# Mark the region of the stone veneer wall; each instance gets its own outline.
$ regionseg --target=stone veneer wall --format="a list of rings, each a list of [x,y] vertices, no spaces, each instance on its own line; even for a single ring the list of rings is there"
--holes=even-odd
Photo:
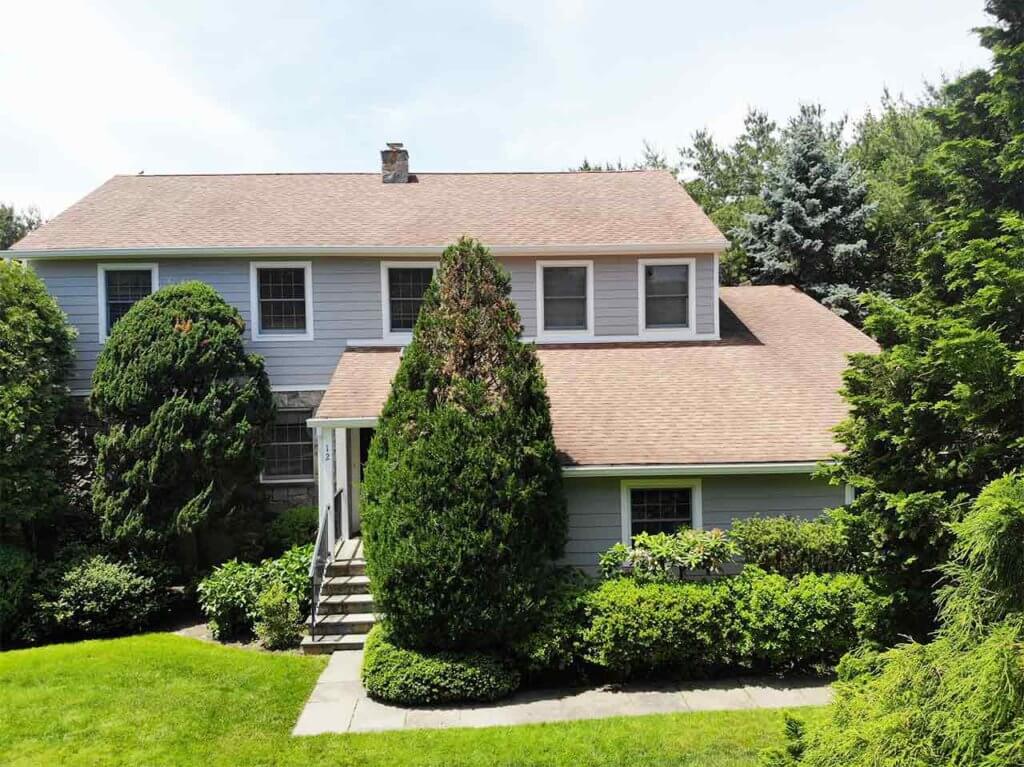
[[[317,485],[315,481],[302,483],[277,483],[264,485],[269,510],[274,514],[296,506],[318,506]],[[306,391],[290,392],[274,392],[274,399],[278,408],[308,408],[315,412],[323,395],[323,391]],[[318,462],[314,461],[314,472]]]

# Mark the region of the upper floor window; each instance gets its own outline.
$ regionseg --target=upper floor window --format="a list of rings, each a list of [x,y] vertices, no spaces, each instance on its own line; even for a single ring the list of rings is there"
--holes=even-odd
[[[270,430],[269,437],[265,447],[265,462],[262,476],[265,481],[302,481],[314,478],[314,443],[312,432],[306,425],[306,420],[312,416],[312,410],[286,409],[278,410],[276,419]]]
[[[392,263],[382,262],[382,288],[384,327],[384,336],[402,338],[411,335],[423,303],[425,293],[433,278],[436,264],[432,262],[398,262]]]
[[[138,301],[156,291],[158,280],[157,264],[125,264],[98,265],[99,304],[99,332],[101,341],[106,340],[115,323]]]
[[[538,321],[539,335],[578,334],[593,334],[593,263],[589,261],[537,261]]]
[[[684,529],[700,529],[702,524],[701,517],[701,483],[698,479],[676,478],[678,479],[626,480],[622,482],[622,533],[624,542],[630,543],[635,535],[642,533],[674,533]]]
[[[640,335],[676,335],[692,333],[694,324],[693,279],[694,259],[639,259],[640,305]]]
[[[268,339],[309,340],[313,338],[311,262],[252,262],[250,266],[251,272],[252,329],[253,340]]]

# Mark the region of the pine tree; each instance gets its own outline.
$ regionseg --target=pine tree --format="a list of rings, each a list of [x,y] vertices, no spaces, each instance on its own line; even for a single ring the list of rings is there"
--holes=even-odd
[[[839,430],[847,449],[831,472],[837,480],[852,484],[858,492],[855,502],[839,516],[873,553],[872,582],[890,600],[886,635],[907,634],[923,639],[933,627],[932,595],[937,578],[935,568],[946,560],[950,541],[949,526],[960,518],[967,504],[988,482],[1024,464],[1024,11],[1018,2],[990,2],[988,8],[998,22],[980,31],[982,41],[994,54],[993,69],[976,71],[948,84],[930,115],[943,140],[915,174],[912,189],[928,217],[925,244],[918,261],[918,292],[902,302],[873,298],[865,328],[885,347],[881,355],[855,357],[844,381],[852,416]]]
[[[842,159],[840,148],[841,123],[824,124],[820,107],[804,105],[788,125],[780,157],[770,168],[761,195],[765,212],[746,215],[745,225],[733,232],[751,260],[754,281],[763,284],[795,284],[838,314],[855,320],[860,316],[856,298],[870,284],[875,267],[867,246],[865,223],[872,208],[866,201],[866,186],[854,166]]]
[[[520,314],[509,296],[510,278],[481,244],[464,238],[444,252],[436,277],[426,294],[411,342],[406,348],[372,442],[363,485],[363,526],[368,568],[376,604],[386,616],[393,638],[408,647],[460,649],[503,646],[531,627],[538,617],[538,600],[550,562],[561,554],[567,534],[566,512],[543,374],[533,346],[520,342]]]
[[[94,369],[90,406],[104,428],[97,436],[98,456],[93,492],[94,507],[103,523],[104,535],[123,550],[173,558],[188,572],[217,556],[203,548],[211,530],[238,538],[259,516],[261,499],[258,479],[266,430],[273,417],[273,400],[261,357],[244,352],[244,324],[237,310],[205,283],[189,282],[164,288],[135,304],[114,326]]]

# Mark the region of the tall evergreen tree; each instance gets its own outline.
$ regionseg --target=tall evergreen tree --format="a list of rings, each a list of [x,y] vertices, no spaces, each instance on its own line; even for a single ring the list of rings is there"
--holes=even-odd
[[[764,212],[746,215],[745,224],[733,233],[750,258],[754,281],[765,284],[795,284],[840,315],[855,319],[860,316],[856,298],[871,282],[876,267],[867,249],[866,222],[872,207],[866,203],[866,187],[855,167],[842,158],[840,148],[841,123],[825,124],[820,107],[805,105],[787,127],[784,144],[779,158],[769,169],[762,193]]]
[[[166,287],[137,303],[115,324],[97,362],[89,404],[104,428],[97,436],[98,457],[93,489],[94,508],[102,521],[105,536],[124,549],[175,558],[187,572],[218,557],[204,547],[215,530],[239,538],[260,511],[259,473],[266,430],[273,416],[273,401],[262,359],[243,350],[244,324],[237,310],[208,285],[197,281]]]
[[[562,553],[567,533],[566,512],[543,374],[534,347],[520,341],[521,321],[511,297],[509,276],[481,244],[464,238],[444,252],[384,407],[365,468],[363,522],[368,568],[375,599],[397,641],[411,647],[456,649],[503,646],[531,627],[538,616],[538,601],[550,563]]]
[[[856,501],[839,516],[873,553],[872,581],[891,601],[889,632],[925,637],[933,624],[932,595],[937,576],[934,569],[946,559],[950,539],[949,524],[959,519],[966,504],[987,483],[1024,463],[1024,10],[1018,2],[991,0],[987,6],[997,23],[979,31],[984,45],[993,51],[994,67],[971,73],[947,85],[937,105],[928,112],[943,140],[914,175],[914,190],[930,222],[918,264],[919,291],[902,302],[873,298],[865,328],[885,347],[880,355],[855,357],[845,378],[845,392],[852,414],[839,433],[848,450],[831,472],[839,480],[852,484],[858,491]]]

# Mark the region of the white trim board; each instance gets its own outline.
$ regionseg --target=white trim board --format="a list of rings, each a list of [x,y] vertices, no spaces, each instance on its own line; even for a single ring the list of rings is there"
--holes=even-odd
[[[578,341],[581,339],[588,340],[594,338],[595,328],[594,264],[593,260],[544,260],[538,259],[535,264],[537,337],[540,342],[555,342],[570,339]],[[545,331],[544,302],[544,268],[581,267],[586,269],[586,328],[577,330],[560,329],[549,331]]]
[[[251,261],[250,266],[250,337],[252,342],[269,341],[314,341],[313,289],[312,278],[312,261]],[[300,333],[263,333],[260,329],[260,313],[258,289],[258,272],[262,269],[299,269],[304,269],[304,292],[306,315],[306,330]]]
[[[401,246],[391,245],[302,246],[252,246],[134,247],[46,249],[21,249],[4,252],[6,258],[19,259],[128,258],[134,257],[189,258],[200,256],[235,257],[276,256],[430,256],[439,257],[451,243]],[[489,246],[494,256],[562,256],[682,254],[720,253],[729,247],[729,242],[723,238],[695,242],[655,243],[589,244],[585,243],[558,245]]]
[[[612,465],[572,466],[563,467],[562,472],[565,477],[646,477],[770,474],[812,474],[820,464],[831,463],[827,460],[817,461],[789,462],[756,462],[709,464]]]
[[[391,269],[398,268],[424,269],[429,267],[435,275],[440,262],[434,261],[414,261],[382,260],[380,264],[382,312],[382,337],[377,345],[406,345],[412,341],[412,331],[404,332],[396,332],[391,330],[390,302],[390,287],[388,273]]]
[[[692,258],[639,258],[637,261],[638,293],[638,337],[645,340],[688,340],[696,337],[696,305],[697,301],[696,270],[696,260]],[[646,328],[646,279],[645,270],[646,266],[687,266],[687,327],[667,328]]]
[[[632,544],[631,491],[635,489],[677,488],[688,488],[692,490],[691,501],[691,527],[695,530],[702,530],[702,484],[700,478],[689,478],[678,477],[674,478],[623,479],[620,484],[621,542],[628,546]]]
[[[151,294],[156,292],[159,288],[159,265],[155,263],[125,262],[121,263],[97,263],[98,328],[98,340],[100,344],[105,343],[109,336],[108,319],[108,310],[106,296],[106,271],[149,271],[151,279]]]

